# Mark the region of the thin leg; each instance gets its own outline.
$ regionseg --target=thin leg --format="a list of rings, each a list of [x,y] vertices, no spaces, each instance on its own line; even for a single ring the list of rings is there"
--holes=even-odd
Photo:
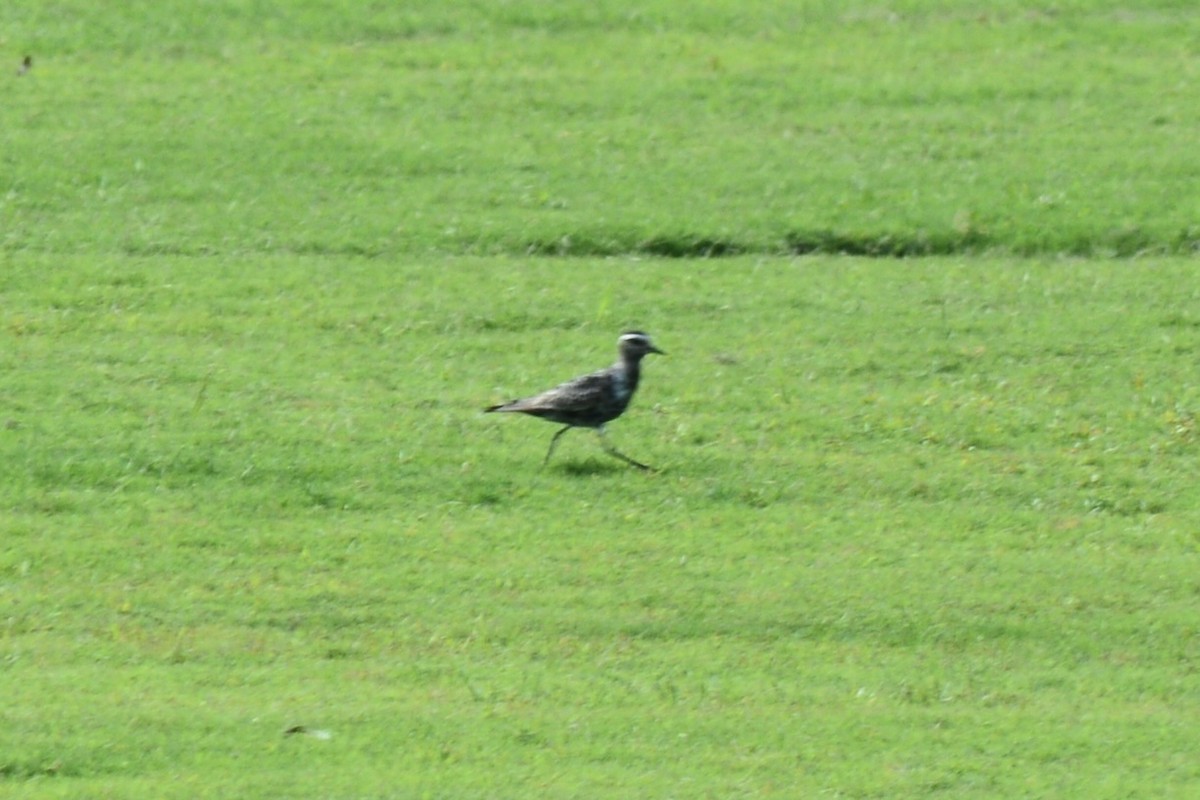
[[[654,468],[633,459],[621,453],[617,450],[608,442],[605,430],[603,426],[596,428],[602,445],[607,453],[629,464],[645,471],[656,471]]]
[[[556,446],[559,437],[572,427],[571,425],[567,425],[556,433],[552,439],[547,453],[543,462],[543,467],[547,464]]]

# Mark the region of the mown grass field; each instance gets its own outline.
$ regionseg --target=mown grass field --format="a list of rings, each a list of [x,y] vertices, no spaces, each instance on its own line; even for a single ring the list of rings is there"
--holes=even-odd
[[[1090,797],[1193,797],[1198,789],[1200,493],[1195,484],[1198,338],[1195,61],[1200,15],[1185,3],[1064,2],[1044,7],[915,1],[891,3],[622,3],[369,6],[354,14],[334,3],[133,4],[126,15],[75,2],[0,8],[0,170],[0,795],[16,797]],[[647,476],[604,456],[590,432],[568,433],[549,468],[539,467],[554,426],[479,410],[611,361],[617,331],[643,326],[670,355],[648,360],[640,396],[610,431],[620,449],[661,469]]]

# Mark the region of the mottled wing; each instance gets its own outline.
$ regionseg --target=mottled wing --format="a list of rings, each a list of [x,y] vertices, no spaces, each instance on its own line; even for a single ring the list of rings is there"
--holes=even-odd
[[[537,395],[508,403],[496,410],[517,411],[540,416],[570,416],[586,413],[605,401],[611,390],[611,377],[607,371],[599,371],[566,382]]]

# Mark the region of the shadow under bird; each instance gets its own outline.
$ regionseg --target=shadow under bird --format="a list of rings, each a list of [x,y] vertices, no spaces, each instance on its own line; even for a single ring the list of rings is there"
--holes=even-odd
[[[598,432],[602,446],[608,454],[642,470],[653,470],[649,466],[620,453],[607,441],[604,425],[620,416],[627,408],[640,380],[641,359],[649,353],[666,354],[655,346],[648,335],[641,331],[626,331],[618,339],[618,360],[610,367],[573,379],[534,396],[486,408],[485,412],[520,412],[565,425],[552,439],[542,465],[548,462],[560,437],[572,427],[593,428]]]

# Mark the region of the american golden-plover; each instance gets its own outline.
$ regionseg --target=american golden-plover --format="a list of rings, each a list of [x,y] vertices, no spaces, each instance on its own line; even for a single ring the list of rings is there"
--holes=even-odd
[[[542,465],[548,462],[560,437],[572,427],[584,427],[596,429],[605,452],[642,470],[652,470],[652,468],[621,453],[607,441],[604,425],[618,417],[626,410],[639,383],[641,359],[649,353],[666,354],[653,344],[649,336],[642,331],[627,331],[620,335],[618,342],[619,358],[612,366],[568,381],[537,395],[486,408],[485,412],[521,412],[565,425],[553,437]]]

